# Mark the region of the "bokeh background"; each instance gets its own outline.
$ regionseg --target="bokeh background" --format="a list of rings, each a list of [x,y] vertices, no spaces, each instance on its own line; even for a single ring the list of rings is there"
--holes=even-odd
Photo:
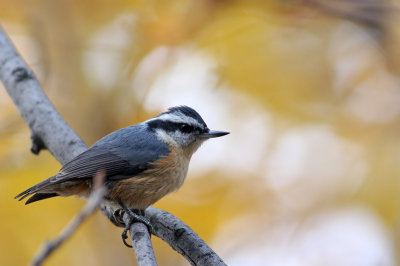
[[[186,182],[179,191],[162,199],[155,206],[173,213],[194,229],[230,265],[314,266],[318,265],[385,266],[398,265],[400,248],[400,52],[399,1],[361,0],[202,0],[83,1],[79,0],[0,0],[0,22],[26,61],[34,71],[54,105],[88,145],[114,130],[149,118],[175,105],[188,105],[198,110],[210,128],[231,131],[229,136],[207,142],[193,157]],[[57,172],[61,165],[45,150],[38,156],[31,155],[29,130],[4,89],[0,87],[0,265],[26,265],[45,240],[56,236],[85,203],[83,199],[57,198],[26,206],[12,198],[19,192]],[[50,258],[47,265],[136,265],[135,256],[121,242],[121,229],[115,227],[99,212],[89,218],[67,243]],[[183,259],[158,238],[152,237],[159,265],[188,265]]]

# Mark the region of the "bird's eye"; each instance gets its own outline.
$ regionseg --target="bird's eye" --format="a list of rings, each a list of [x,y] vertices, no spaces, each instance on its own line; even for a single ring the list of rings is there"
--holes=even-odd
[[[181,131],[185,133],[188,133],[192,131],[192,127],[186,124],[182,124],[180,128]]]

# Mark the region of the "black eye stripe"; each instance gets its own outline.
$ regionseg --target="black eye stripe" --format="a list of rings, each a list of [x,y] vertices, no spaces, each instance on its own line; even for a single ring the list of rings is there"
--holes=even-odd
[[[173,132],[178,130],[184,133],[199,132],[203,131],[200,127],[194,126],[189,124],[174,122],[156,119],[149,122],[148,121],[148,126],[150,130],[154,131],[157,129],[162,129],[166,131]]]

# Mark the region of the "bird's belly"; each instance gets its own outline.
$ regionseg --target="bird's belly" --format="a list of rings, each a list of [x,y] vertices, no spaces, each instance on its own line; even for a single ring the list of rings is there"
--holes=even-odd
[[[131,209],[139,209],[143,210],[171,192],[177,190],[182,185],[187,173],[188,167],[188,161],[182,160],[177,161],[173,161],[173,164],[164,164],[160,162],[149,170],[145,171],[140,175],[118,181],[114,181],[114,183],[108,197],[115,201],[121,201]]]

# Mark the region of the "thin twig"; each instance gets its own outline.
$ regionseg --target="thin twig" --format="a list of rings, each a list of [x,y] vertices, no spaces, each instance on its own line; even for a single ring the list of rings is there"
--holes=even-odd
[[[33,265],[35,266],[39,266],[58,248],[70,237],[83,222],[89,216],[95,211],[100,204],[106,192],[106,188],[104,185],[105,174],[103,171],[99,171],[94,178],[93,190],[86,204],[80,213],[72,220],[68,224],[59,235],[58,237],[53,240],[47,241],[42,247],[39,251],[34,258]]]

